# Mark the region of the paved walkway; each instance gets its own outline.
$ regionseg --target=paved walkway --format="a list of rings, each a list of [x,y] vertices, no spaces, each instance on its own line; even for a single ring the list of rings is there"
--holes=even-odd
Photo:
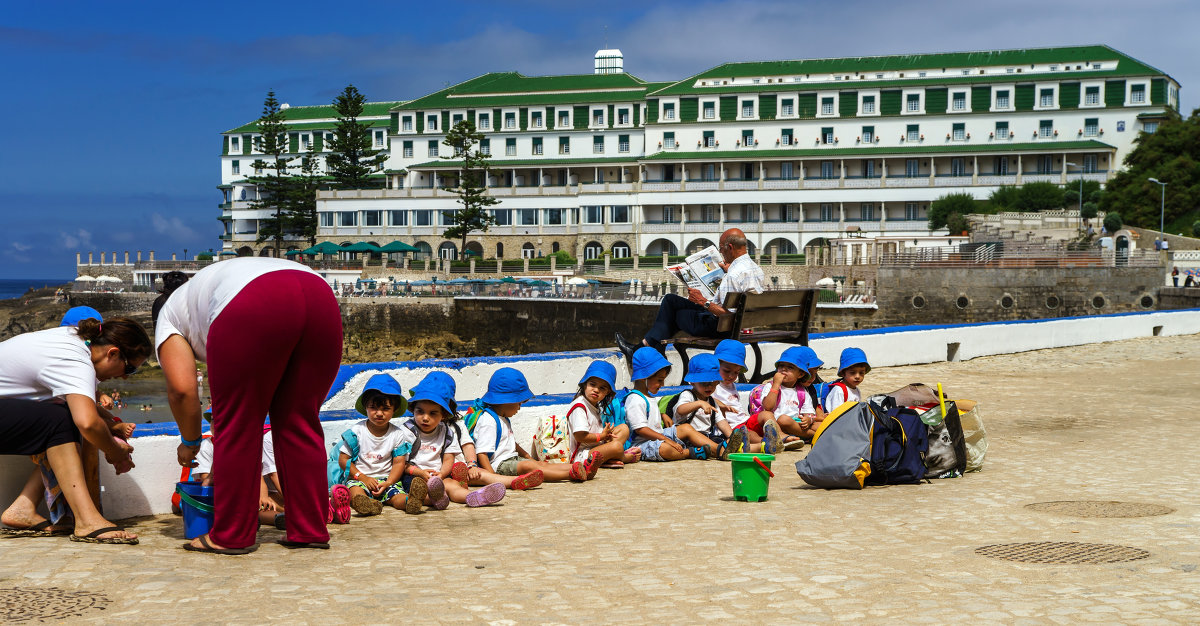
[[[260,623],[279,620],[320,623],[381,621],[525,623],[748,621],[758,622],[1071,623],[1081,621],[1151,623],[1200,622],[1200,503],[1197,499],[1196,400],[1200,386],[1200,336],[1146,339],[871,372],[864,387],[869,391],[888,390],[912,381],[945,382],[952,395],[980,400],[992,443],[984,472],[923,485],[834,492],[806,488],[790,466],[802,453],[787,453],[778,460],[769,503],[732,502],[727,464],[693,461],[606,471],[587,485],[554,485],[508,496],[503,505],[479,511],[459,507],[412,517],[396,512],[335,528],[331,551],[288,551],[272,543],[281,533],[264,529],[260,551],[244,558],[183,553],[180,520],[168,516],[137,520],[140,547],[86,546],[61,539],[0,539],[0,621],[11,619],[18,600],[61,619]],[[1149,558],[1114,564],[1058,565],[1014,562],[979,556],[975,548],[1001,542],[1105,542],[1149,551]],[[1109,500],[1170,506],[1175,512],[1153,518],[1082,518],[1032,510],[1026,504],[1065,500]]]

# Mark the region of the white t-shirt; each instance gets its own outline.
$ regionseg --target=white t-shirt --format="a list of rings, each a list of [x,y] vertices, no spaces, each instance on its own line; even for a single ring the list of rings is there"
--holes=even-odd
[[[0,343],[0,398],[13,399],[45,400],[56,397],[62,398],[69,394],[79,394],[92,398],[96,397],[97,380],[90,349],[78,335],[75,327],[58,327],[17,335]]]
[[[861,401],[861,392],[856,388],[845,387],[849,392],[849,398],[842,390],[842,384],[836,385],[832,385],[824,401],[824,408],[827,412],[831,412],[842,404],[848,401]]]
[[[458,455],[461,451],[461,446],[452,432],[450,443],[442,450],[448,426],[443,422],[438,424],[434,431],[428,434],[424,433],[417,428],[414,422],[406,422],[416,434],[416,440],[412,444],[412,449],[408,462],[421,469],[437,472],[441,470],[443,460],[442,455],[448,453]]]
[[[726,421],[723,415],[718,415],[720,410],[710,406],[706,408],[701,408],[692,413],[691,419],[685,421],[701,434],[710,433],[717,421]],[[689,389],[681,392],[677,402],[673,418],[676,424],[681,422],[678,408],[683,405],[697,400],[695,393]]]
[[[568,413],[567,417],[572,436],[572,446],[577,448],[572,462],[586,460],[589,449],[602,444],[592,443],[578,443],[573,436],[577,432],[598,433],[602,431],[603,427],[599,409],[593,405],[583,396],[577,396],[572,402],[573,408]],[[575,407],[576,403],[583,407]]]
[[[801,387],[787,387],[781,386],[776,408],[772,411],[775,416],[797,419],[801,414],[814,414],[815,410],[807,393],[803,393],[804,399],[800,398]],[[751,392],[760,402],[770,393],[772,386],[772,381],[767,381]]]
[[[739,393],[735,383],[730,383],[720,382],[714,391],[713,398],[731,408],[736,410],[736,413],[725,413],[725,418],[730,427],[735,429],[739,427],[749,419],[750,415],[742,405]]]
[[[277,473],[277,468],[273,448],[273,440],[272,431],[266,431],[263,436],[262,476],[266,476],[272,473]]]
[[[508,419],[486,412],[478,417],[475,427],[474,438],[477,453],[486,453],[493,468],[503,461],[517,456],[516,440]],[[497,446],[497,428],[498,424],[500,433],[499,443]]]
[[[712,301],[719,305],[723,305],[726,296],[730,293],[763,293],[766,280],[764,272],[748,253],[738,257],[730,264],[727,272],[720,285],[717,293]]]
[[[171,335],[178,334],[189,342],[197,359],[206,363],[206,344],[210,326],[224,309],[247,285],[260,276],[276,271],[293,270],[317,274],[303,265],[289,260],[267,257],[243,257],[215,263],[199,271],[168,298],[161,310],[155,326],[155,341],[156,359],[158,349]]]
[[[384,435],[378,438],[368,430],[368,420],[362,420],[351,426],[350,430],[357,436],[359,445],[359,455],[354,464],[361,473],[369,476],[386,478],[392,469],[395,452],[398,448],[404,454],[404,446],[411,442],[412,436],[407,430],[390,423]],[[351,451],[343,442],[339,452],[351,456]]]
[[[662,420],[657,408],[657,404],[653,399],[649,399],[650,408],[647,404],[647,399],[636,393],[630,392],[625,399],[624,405],[626,418],[635,444],[640,443],[648,439],[637,434],[637,430],[641,428],[649,428],[661,435],[663,431]]]
[[[208,438],[203,438],[199,449],[194,460],[198,465],[192,468],[191,473],[193,476],[197,474],[208,474],[212,472],[213,452],[213,448],[212,437]]]

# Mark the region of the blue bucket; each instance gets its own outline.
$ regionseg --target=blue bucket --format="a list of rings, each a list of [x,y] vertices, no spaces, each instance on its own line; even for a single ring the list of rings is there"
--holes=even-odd
[[[184,524],[185,537],[190,540],[210,532],[213,522],[213,486],[202,486],[201,482],[189,481],[177,483],[176,491],[180,496],[180,503]]]

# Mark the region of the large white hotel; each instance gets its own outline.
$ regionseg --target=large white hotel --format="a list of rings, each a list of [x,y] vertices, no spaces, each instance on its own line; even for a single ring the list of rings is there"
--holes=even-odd
[[[498,225],[471,236],[467,247],[483,258],[531,258],[563,249],[580,258],[684,253],[714,242],[721,231],[734,225],[745,231],[754,247],[786,254],[846,235],[878,239],[890,246],[917,245],[946,235],[927,230],[929,204],[946,193],[966,192],[983,199],[998,186],[1040,181],[1069,184],[1082,178],[1104,182],[1120,165],[1141,132],[1153,132],[1169,110],[1178,110],[1178,83],[1167,74],[1105,45],[954,53],[727,63],[675,82],[647,82],[625,72],[619,51],[599,51],[590,74],[530,77],[514,72],[485,74],[413,100],[371,103],[361,120],[372,127],[375,146],[390,154],[377,189],[318,193],[319,240],[338,244],[403,242],[444,258],[459,258],[459,242],[444,239],[445,213],[459,208],[452,187],[458,166],[442,143],[446,130],[460,120],[471,120],[486,138],[481,148],[491,155],[490,193],[501,201],[493,209]],[[254,159],[255,122],[224,132],[221,178],[224,250],[243,255],[271,255],[270,244],[254,244],[262,212],[248,208],[257,190],[245,180]],[[293,153],[323,152],[335,122],[331,106],[287,108]],[[288,249],[307,247],[297,240]]]

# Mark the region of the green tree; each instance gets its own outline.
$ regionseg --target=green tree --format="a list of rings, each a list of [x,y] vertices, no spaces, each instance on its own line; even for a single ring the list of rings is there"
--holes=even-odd
[[[1200,237],[1200,221],[1195,221],[1192,225],[1191,229],[1193,237]]]
[[[1125,157],[1124,168],[1108,182],[1099,208],[1105,211],[1119,210],[1128,224],[1158,230],[1160,222],[1160,205],[1167,224],[1184,216],[1195,208],[1193,199],[1200,193],[1200,108],[1184,120],[1168,108],[1167,117],[1154,133],[1141,132],[1135,140],[1134,147]],[[1149,181],[1149,177],[1167,183],[1164,203],[1159,185]]]
[[[1059,185],[1048,182],[1033,182],[1024,184],[1020,188],[1020,193],[1017,206],[1018,210],[1026,212],[1036,212],[1064,208],[1064,191]]]
[[[1012,185],[1003,185],[992,191],[990,195],[989,200],[993,207],[999,210],[1015,210],[1019,207],[1020,192],[1020,188]]]
[[[954,193],[943,196],[932,202],[928,211],[929,230],[937,230],[949,226],[952,216],[957,216],[955,226],[959,226],[958,230],[950,229],[952,233],[961,232],[968,229],[962,227],[966,224],[965,216],[976,212],[977,202],[970,193]]]
[[[371,131],[367,125],[358,121],[364,110],[365,98],[351,83],[332,102],[338,120],[330,145],[330,152],[326,158],[327,173],[333,180],[333,187],[339,189],[361,189],[382,187],[381,183],[372,181],[369,176],[382,170],[388,155],[372,148]]]
[[[1084,203],[1081,212],[1081,218],[1086,221],[1090,221],[1096,217],[1098,213],[1098,204],[1095,202],[1089,201]]]
[[[1122,217],[1120,213],[1113,211],[1108,211],[1104,219],[1103,224],[1105,229],[1110,235],[1121,229],[1123,225]]]
[[[252,209],[273,211],[272,216],[259,220],[259,230],[256,243],[273,240],[275,256],[280,256],[283,249],[283,241],[287,225],[287,202],[291,185],[288,170],[293,157],[288,157],[288,135],[284,115],[273,90],[268,92],[265,100],[262,115],[257,122],[259,134],[254,140],[256,150],[263,155],[251,164],[256,174],[247,178],[257,186],[257,198],[249,203]]]
[[[461,160],[457,184],[449,189],[458,195],[458,201],[462,208],[455,212],[443,212],[451,226],[442,235],[447,239],[460,239],[459,250],[465,250],[468,235],[475,231],[487,232],[488,228],[495,223],[495,218],[486,211],[487,207],[498,204],[499,200],[489,195],[485,183],[490,172],[490,157],[482,152],[478,147],[483,138],[470,121],[463,120],[457,123],[448,131],[442,143],[452,149],[452,156],[442,158],[448,160]]]
[[[305,239],[310,246],[315,245],[318,222],[316,199],[316,193],[322,186],[320,171],[320,157],[313,155],[305,155],[301,160],[298,175],[290,178],[285,211],[285,227],[289,233]]]

